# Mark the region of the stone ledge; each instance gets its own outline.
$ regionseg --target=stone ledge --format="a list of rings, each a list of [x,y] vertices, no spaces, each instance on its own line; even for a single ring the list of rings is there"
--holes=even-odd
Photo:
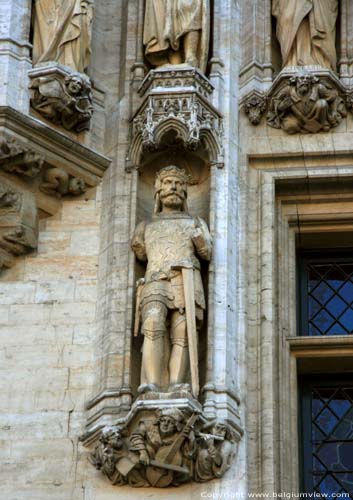
[[[6,135],[16,138],[20,142],[40,154],[44,154],[45,160],[50,166],[55,167],[64,168],[70,175],[81,178],[90,186],[96,186],[109,166],[111,162],[109,158],[93,150],[62,133],[55,130],[35,118],[24,115],[18,111],[10,107],[0,106],[0,136]]]
[[[339,356],[346,355],[353,356],[353,335],[347,335],[343,336],[338,336],[326,337],[320,336],[304,337],[294,337],[285,339],[289,345],[291,353],[296,357],[300,358],[303,357],[312,357]]]

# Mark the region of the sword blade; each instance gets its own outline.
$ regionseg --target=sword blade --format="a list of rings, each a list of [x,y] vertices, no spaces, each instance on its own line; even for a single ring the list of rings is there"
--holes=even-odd
[[[189,350],[192,392],[195,398],[197,398],[199,393],[198,355],[197,340],[196,317],[195,303],[194,280],[194,272],[193,268],[188,268],[182,267],[183,284],[184,290],[185,304],[186,320]]]
[[[155,460],[150,460],[149,465],[153,466],[158,468],[165,469],[177,472],[189,474],[190,472],[188,468],[166,463],[159,462]]]

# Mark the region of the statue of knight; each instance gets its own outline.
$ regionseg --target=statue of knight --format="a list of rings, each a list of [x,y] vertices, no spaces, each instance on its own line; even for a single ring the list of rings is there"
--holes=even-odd
[[[189,390],[189,370],[191,374],[192,395],[197,398],[199,390],[198,371],[197,338],[206,307],[198,256],[205,260],[210,261],[212,242],[207,225],[204,220],[189,215],[187,207],[187,177],[184,171],[172,165],[158,171],[155,182],[155,207],[152,222],[141,222],[135,230],[131,245],[138,259],[147,262],[145,277],[138,283],[135,325],[135,335],[141,329],[144,339],[142,354],[142,361],[140,393],[151,391],[155,392]]]

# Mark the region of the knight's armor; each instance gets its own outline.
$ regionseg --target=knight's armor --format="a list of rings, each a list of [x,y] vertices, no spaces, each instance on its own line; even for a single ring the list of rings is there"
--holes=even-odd
[[[150,223],[141,223],[136,230],[132,242],[132,247],[142,261],[148,259],[145,277],[145,283],[141,292],[141,308],[149,302],[157,301],[162,302],[170,309],[184,310],[185,306],[181,272],[180,268],[186,264],[192,264],[194,271],[194,281],[195,299],[197,319],[202,320],[203,312],[205,308],[205,300],[200,271],[200,263],[195,253],[204,258],[208,257],[211,245],[209,232],[206,223],[198,218],[197,223],[194,218],[185,213],[166,215],[157,214]],[[204,247],[196,249],[192,239],[192,235],[198,225],[201,229],[205,243]]]

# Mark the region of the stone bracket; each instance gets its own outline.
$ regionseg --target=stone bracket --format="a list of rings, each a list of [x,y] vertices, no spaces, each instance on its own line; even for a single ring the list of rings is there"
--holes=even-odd
[[[33,194],[21,189],[15,184],[4,179],[1,179],[0,188],[0,270],[11,267],[16,256],[22,255],[36,248],[37,247],[38,225],[38,213],[35,198]]]
[[[39,113],[42,117],[55,124],[61,125],[64,129],[78,133],[90,129],[90,123],[93,111],[91,82],[87,75],[76,72],[69,68],[58,63],[51,62],[38,64],[32,69],[28,73],[30,80],[31,99],[30,100],[32,109]]]
[[[163,145],[169,132],[174,134],[173,142],[181,144],[185,149],[195,150],[201,146],[208,151],[209,159],[219,165],[223,164],[223,152],[222,148],[223,132],[223,119],[221,113],[213,106],[209,100],[213,87],[204,75],[195,68],[185,67],[170,67],[163,69],[149,71],[138,92],[142,98],[142,104],[133,116],[132,123],[132,135],[130,151],[127,161],[127,170],[131,170],[131,166],[139,167],[143,153],[147,151],[158,151]]]
[[[222,476],[230,466],[237,452],[237,444],[241,436],[225,419],[207,419],[204,415],[200,404],[188,392],[178,393],[149,393],[138,397],[127,416],[118,420],[113,425],[108,425],[96,432],[92,440],[92,434],[87,434],[80,439],[87,445],[97,444],[90,456],[91,463],[106,476],[111,483],[118,486],[127,484],[133,487],[159,487],[176,486],[191,481],[204,482]]]
[[[254,90],[248,94],[244,100],[243,103],[244,110],[247,115],[249,120],[252,125],[258,125],[261,121],[262,117],[265,112],[267,108],[267,97],[263,92],[259,92]]]
[[[328,130],[338,125],[346,116],[348,110],[352,110],[352,92],[345,87],[336,75],[332,71],[315,66],[297,67],[287,67],[278,75],[267,93],[251,90],[242,100],[242,106],[244,111],[248,116],[250,123],[257,125],[261,122],[262,116],[267,112],[266,116],[268,125],[275,128],[281,128],[289,133],[315,133]],[[311,77],[311,92],[308,100],[313,104],[308,111],[303,113],[302,119],[297,117],[301,115],[300,108],[300,98],[295,91],[296,82],[304,72]],[[292,112],[291,105],[299,109],[299,113]]]

